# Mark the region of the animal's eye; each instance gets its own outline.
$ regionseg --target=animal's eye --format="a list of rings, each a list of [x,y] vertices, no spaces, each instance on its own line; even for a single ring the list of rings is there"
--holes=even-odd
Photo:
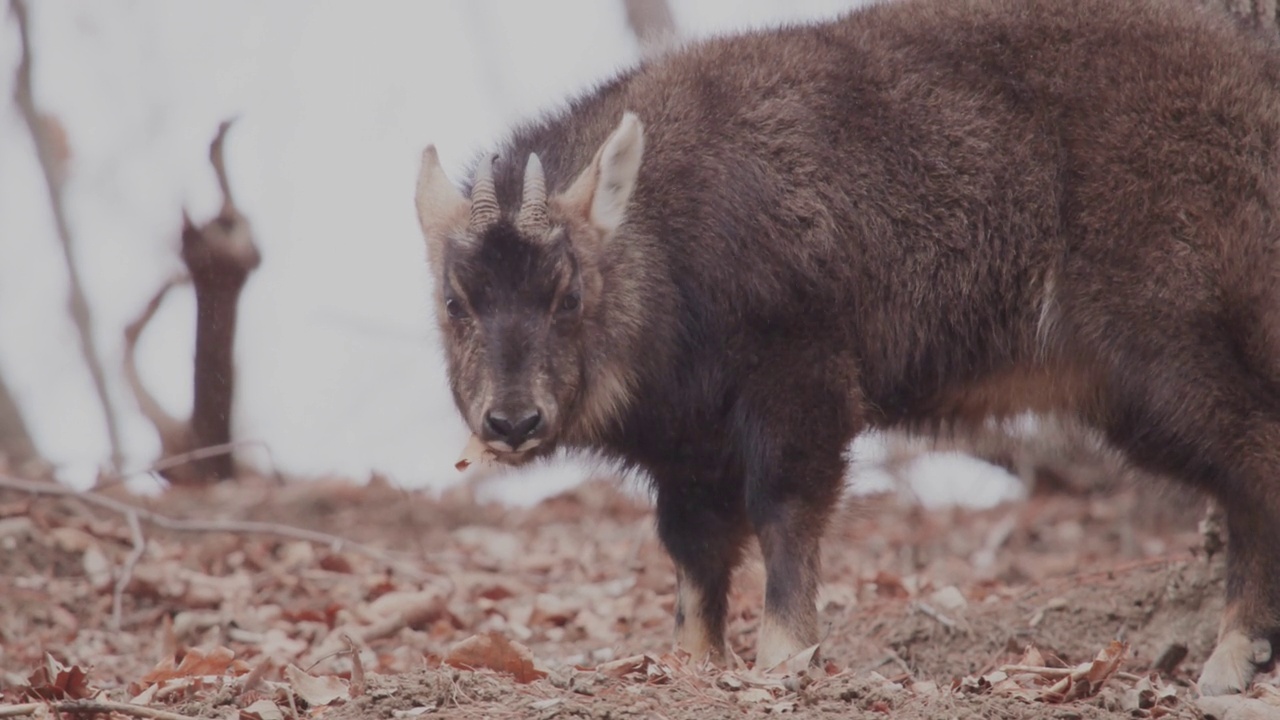
[[[449,317],[455,320],[460,319],[465,316],[465,311],[460,302],[456,298],[450,297],[445,299],[445,307]]]
[[[574,312],[579,308],[581,303],[580,295],[576,290],[565,295],[560,304],[559,309],[563,312]]]

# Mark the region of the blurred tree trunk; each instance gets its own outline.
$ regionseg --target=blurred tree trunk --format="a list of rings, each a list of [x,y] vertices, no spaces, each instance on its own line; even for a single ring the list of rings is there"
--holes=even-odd
[[[31,438],[28,429],[15,400],[10,392],[7,384],[0,377],[0,455],[3,455],[3,463],[14,469],[19,471],[41,459]]]
[[[639,45],[642,58],[649,58],[662,53],[672,45],[678,37],[672,13],[666,0],[623,0],[628,24]]]
[[[234,394],[234,345],[239,297],[249,276],[262,261],[248,220],[236,207],[226,170],[223,145],[232,121],[223,121],[210,147],[210,157],[224,200],[218,216],[197,227],[184,211],[181,255],[188,275],[166,281],[138,318],[125,328],[124,373],[141,411],[156,428],[161,444],[162,458],[155,464],[161,474],[174,485],[205,485],[234,477],[236,468],[231,446],[231,422]],[[171,288],[189,281],[195,291],[197,312],[192,415],[183,421],[169,415],[145,387],[135,362],[138,339]]]

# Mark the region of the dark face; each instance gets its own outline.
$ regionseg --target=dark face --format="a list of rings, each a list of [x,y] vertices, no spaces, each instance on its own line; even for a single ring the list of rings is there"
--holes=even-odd
[[[466,242],[449,243],[444,250],[438,310],[448,362],[448,371],[455,401],[470,428],[505,462],[516,463],[550,452],[558,438],[567,409],[575,404],[584,377],[581,342],[584,307],[579,265],[563,228],[531,238],[503,219]]]
[[[636,347],[634,314],[617,311],[641,297],[635,282],[613,282],[606,308],[601,258],[625,219],[643,153],[643,127],[634,114],[626,113],[592,160],[566,189],[550,198],[541,160],[533,152],[527,156],[514,222],[501,211],[493,173],[494,154],[482,159],[476,168],[469,199],[458,192],[444,173],[434,146],[424,148],[415,201],[427,248],[428,263],[437,274],[437,311],[454,399],[471,430],[503,461],[514,465],[550,452],[557,442],[578,443],[597,434],[626,407],[634,382],[627,357]]]

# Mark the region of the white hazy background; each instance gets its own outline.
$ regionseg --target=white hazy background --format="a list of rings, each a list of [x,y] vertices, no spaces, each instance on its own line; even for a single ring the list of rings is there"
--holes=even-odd
[[[244,462],[294,475],[363,478],[376,471],[407,487],[443,487],[461,479],[452,466],[467,434],[451,403],[428,301],[430,286],[411,198],[420,150],[432,141],[455,179],[468,159],[497,142],[511,122],[548,110],[639,59],[620,0],[356,2],[224,0],[216,2],[34,0],[30,2],[36,102],[65,126],[72,153],[65,200],[130,468],[146,467],[160,452],[154,430],[139,414],[121,374],[122,331],[166,278],[182,268],[177,252],[182,207],[201,224],[221,203],[206,151],[221,119],[238,118],[226,141],[229,176],[238,203],[253,225],[264,260],[240,300],[235,438],[262,442],[271,455],[248,446],[239,455]],[[11,100],[20,47],[16,24],[6,13],[0,31],[0,368],[16,396],[40,451],[69,483],[86,488],[110,455],[105,429],[67,309],[67,278],[32,140]],[[188,288],[172,293],[141,339],[139,361],[143,379],[173,414],[190,413],[195,302]],[[831,17],[858,4],[856,0],[670,0],[678,31],[687,38]],[[916,491],[929,503],[991,504],[1018,492],[1012,478],[984,463],[950,455],[915,464]],[[498,479],[491,494],[525,503],[580,481],[591,467],[558,461]],[[855,447],[863,470],[872,467],[880,448],[874,440]],[[856,474],[858,488],[883,487],[888,480],[871,469]]]

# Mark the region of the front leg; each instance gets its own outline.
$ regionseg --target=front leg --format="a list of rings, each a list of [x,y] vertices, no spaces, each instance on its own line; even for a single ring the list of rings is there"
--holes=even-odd
[[[769,413],[739,424],[749,431],[741,446],[745,455],[746,501],[749,517],[759,540],[766,571],[764,612],[758,636],[756,668],[771,668],[820,641],[816,600],[820,577],[820,541],[832,511],[839,503],[846,466],[842,453],[852,437],[850,417],[829,402],[831,395],[827,393],[822,402],[815,394],[801,412],[775,414],[771,417],[813,418],[813,428],[786,422],[768,422]],[[805,395],[778,393],[773,398],[794,400]]]
[[[749,530],[740,487],[710,480],[705,476],[684,474],[668,476],[657,476],[657,521],[659,537],[675,563],[677,580],[675,609],[676,645],[698,661],[709,658],[716,662],[723,662],[726,656],[725,635],[729,588],[732,572],[739,562]]]

